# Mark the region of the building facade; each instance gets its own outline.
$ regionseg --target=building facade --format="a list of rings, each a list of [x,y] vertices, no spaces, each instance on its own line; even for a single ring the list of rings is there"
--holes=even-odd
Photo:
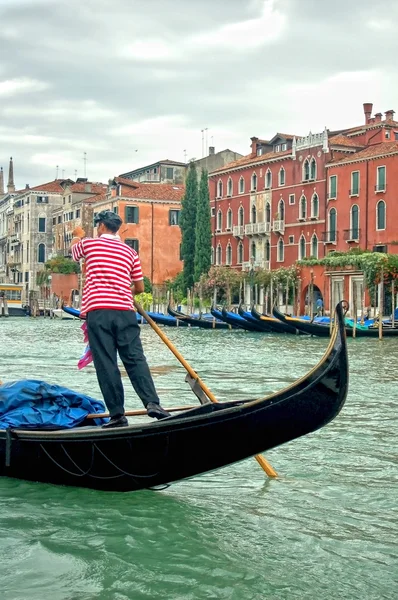
[[[128,180],[136,181],[142,183],[161,183],[181,185],[185,183],[186,163],[166,159],[131,171],[120,175],[121,178]]]
[[[174,278],[182,269],[183,265],[180,254],[181,238],[181,231],[179,225],[181,202],[186,189],[182,185],[156,184],[142,184],[118,177],[110,182],[109,190],[105,198],[92,204],[94,215],[103,210],[112,210],[122,217],[123,224],[119,231],[122,240],[132,247],[139,253],[144,275],[150,279],[154,287],[159,289],[163,288],[166,280]]]
[[[331,132],[326,129],[320,133],[299,137],[277,133],[271,140],[251,139],[251,154],[210,173],[209,180],[211,203],[213,240],[212,263],[249,271],[258,268],[273,269],[292,266],[296,261],[308,257],[321,258],[331,251],[348,249],[356,246],[365,249],[398,252],[398,225],[395,218],[394,192],[398,179],[398,123],[393,120],[394,111],[387,111],[383,120],[381,112],[371,117],[372,105],[364,104],[365,122],[362,126]],[[316,293],[324,297],[325,290],[330,284],[328,275],[317,276]],[[333,295],[334,301],[349,296],[348,291],[341,285]],[[302,292],[302,306],[306,301],[307,286]]]

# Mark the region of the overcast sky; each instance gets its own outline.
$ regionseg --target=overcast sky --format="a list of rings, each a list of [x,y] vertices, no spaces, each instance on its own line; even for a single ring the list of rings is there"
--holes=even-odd
[[[362,102],[374,102],[374,112],[398,109],[397,56],[398,0],[142,0],[0,0],[0,165],[7,169],[9,156],[14,156],[16,184],[19,188],[54,179],[57,164],[62,177],[83,176],[83,153],[87,152],[87,176],[94,181],[107,181],[110,177],[161,159],[183,160],[202,156],[202,129],[208,128],[208,145],[215,145],[217,151],[226,148],[247,154],[251,136],[268,138],[278,131],[300,135],[332,128],[358,125],[364,121]]]

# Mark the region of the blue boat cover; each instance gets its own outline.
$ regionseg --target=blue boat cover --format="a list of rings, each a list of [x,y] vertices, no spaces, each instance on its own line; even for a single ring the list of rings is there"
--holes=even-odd
[[[0,429],[14,428],[27,429],[66,429],[75,427],[82,423],[89,413],[100,413],[106,410],[103,402],[94,399],[81,393],[56,385],[51,384],[38,380],[20,380],[0,385]],[[99,418],[92,420],[92,424],[99,425],[106,423],[108,419]]]

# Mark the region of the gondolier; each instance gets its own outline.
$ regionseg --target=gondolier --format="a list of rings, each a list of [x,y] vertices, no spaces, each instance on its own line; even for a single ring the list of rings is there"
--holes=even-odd
[[[85,260],[86,279],[83,292],[81,313],[87,320],[89,344],[93,356],[98,382],[111,418],[104,428],[119,427],[128,425],[124,409],[124,391],[121,376],[117,362],[117,352],[121,358],[134,389],[146,408],[149,416],[160,419],[170,415],[161,407],[143,350],[140,338],[140,332],[133,304],[133,295],[144,292],[143,274],[137,252],[121,241],[117,233],[122,223],[122,219],[112,211],[105,210],[96,215],[94,223],[98,228],[98,238],[85,238],[85,233],[80,226],[74,230],[71,245],[72,258],[76,261]]]

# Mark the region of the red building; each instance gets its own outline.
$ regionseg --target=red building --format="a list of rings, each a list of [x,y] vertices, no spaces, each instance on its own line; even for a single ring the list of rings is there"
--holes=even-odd
[[[270,269],[292,266],[298,259],[312,256],[320,258],[332,250],[346,250],[352,246],[390,251],[398,241],[398,223],[395,223],[394,182],[398,184],[398,123],[393,120],[394,111],[386,111],[384,121],[380,112],[371,118],[372,104],[364,104],[365,124],[351,129],[331,132],[326,129],[321,133],[300,137],[278,133],[269,141],[252,138],[250,154],[211,173],[209,178],[213,232],[213,263],[248,270],[252,267]],[[326,297],[329,281],[324,281],[324,275],[319,273],[316,292]],[[307,286],[302,291],[302,306],[307,292]],[[345,293],[344,286],[339,288],[341,294]]]

